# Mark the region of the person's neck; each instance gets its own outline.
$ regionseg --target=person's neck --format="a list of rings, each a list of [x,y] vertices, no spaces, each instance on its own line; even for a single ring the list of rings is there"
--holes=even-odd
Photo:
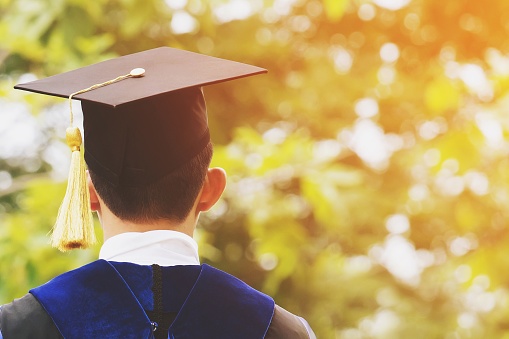
[[[103,231],[104,241],[118,234],[129,232],[145,232],[155,230],[171,230],[181,232],[190,236],[193,237],[196,221],[194,218],[188,218],[182,222],[178,222],[167,220],[155,220],[147,222],[135,222],[127,221],[117,218],[115,215],[107,213],[99,216],[99,218],[103,227]]]

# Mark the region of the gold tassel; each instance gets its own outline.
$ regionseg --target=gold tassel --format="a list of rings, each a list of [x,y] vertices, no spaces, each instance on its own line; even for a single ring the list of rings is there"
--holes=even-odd
[[[59,210],[56,222],[53,228],[51,236],[51,245],[63,252],[77,248],[85,249],[96,242],[93,219],[90,204],[90,199],[85,168],[85,161],[81,150],[82,138],[79,128],[73,126],[72,100],[73,96],[103,87],[128,78],[136,78],[143,77],[145,72],[144,68],[135,68],[130,73],[102,83],[96,84],[92,86],[73,93],[69,97],[70,119],[70,127],[66,131],[66,141],[72,151],[71,163],[66,193]]]
[[[87,248],[96,242],[93,219],[90,204],[89,189],[88,191],[84,159],[81,153],[80,148],[82,141],[81,133],[78,127],[69,127],[66,131],[66,141],[72,151],[71,165],[68,180],[68,184],[65,196],[59,210],[57,218],[51,237],[51,245],[63,252],[74,249],[81,248]]]

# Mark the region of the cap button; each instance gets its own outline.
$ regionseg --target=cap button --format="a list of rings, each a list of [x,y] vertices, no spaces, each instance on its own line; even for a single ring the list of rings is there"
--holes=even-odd
[[[136,68],[132,70],[131,69],[130,75],[133,77],[140,77],[144,76],[145,72],[145,69],[141,68]]]

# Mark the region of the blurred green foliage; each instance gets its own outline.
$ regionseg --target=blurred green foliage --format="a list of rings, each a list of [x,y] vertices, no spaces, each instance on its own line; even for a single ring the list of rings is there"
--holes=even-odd
[[[509,117],[506,113],[509,83],[509,1],[364,0],[224,1],[97,0],[0,0],[0,284],[0,303],[7,302],[53,276],[97,258],[98,247],[88,251],[61,254],[49,247],[46,236],[52,225],[65,187],[51,179],[59,169],[47,154],[59,149],[68,114],[62,100],[11,91],[13,84],[34,76],[48,76],[116,56],[165,45],[267,67],[268,75],[205,88],[215,149],[213,165],[224,167],[230,175],[224,198],[202,219],[196,235],[203,260],[240,277],[253,286],[270,294],[284,307],[307,318],[319,338],[509,338],[509,281],[507,249],[509,218]],[[24,119],[39,126],[28,151],[14,153],[19,138],[9,138],[8,121],[17,112],[31,112]]]

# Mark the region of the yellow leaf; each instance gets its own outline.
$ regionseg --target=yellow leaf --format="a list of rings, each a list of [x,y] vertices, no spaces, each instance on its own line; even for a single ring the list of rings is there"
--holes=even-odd
[[[456,109],[459,105],[460,96],[459,89],[449,80],[444,78],[431,82],[427,87],[425,91],[425,102],[431,114],[436,115],[440,114],[447,110],[452,110]]]
[[[454,209],[454,213],[456,221],[457,226],[464,232],[475,231],[479,228],[485,227],[489,221],[479,208],[472,202],[467,200],[459,200],[456,205]]]
[[[347,6],[349,2],[348,0],[324,0],[323,2],[325,11],[329,19],[333,21],[339,21],[345,13]]]

